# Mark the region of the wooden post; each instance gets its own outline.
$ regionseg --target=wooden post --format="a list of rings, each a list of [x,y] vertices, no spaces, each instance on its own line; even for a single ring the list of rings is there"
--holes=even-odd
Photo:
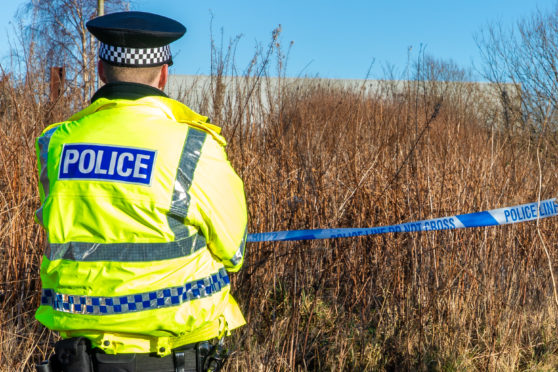
[[[104,14],[104,0],[98,0],[98,16],[103,16]]]
[[[50,72],[50,97],[49,95],[50,102],[55,102],[60,96],[64,89],[65,81],[65,67],[51,67]]]
[[[1,76],[0,83],[0,116],[3,116],[6,112],[8,104],[7,103],[7,90],[9,86],[9,75],[6,75],[3,71]]]

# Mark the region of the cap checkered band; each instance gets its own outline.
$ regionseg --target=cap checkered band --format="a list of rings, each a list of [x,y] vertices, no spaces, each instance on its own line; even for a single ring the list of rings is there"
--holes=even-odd
[[[77,314],[96,315],[104,315],[121,314],[177,306],[194,300],[208,297],[222,290],[230,284],[230,280],[225,270],[221,268],[218,272],[201,279],[187,283],[181,286],[162,289],[154,291],[113,297],[106,297],[71,295],[56,292],[52,289],[42,289],[41,305],[49,306],[58,311]]]
[[[135,48],[119,47],[110,45],[100,42],[99,53],[99,58],[107,62],[118,66],[137,67],[147,67],[160,65],[168,63],[172,60],[170,50],[170,46],[166,45],[162,47],[154,48]]]

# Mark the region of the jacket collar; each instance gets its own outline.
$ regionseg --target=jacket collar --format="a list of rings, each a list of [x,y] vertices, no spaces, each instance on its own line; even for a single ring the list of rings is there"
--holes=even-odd
[[[91,103],[95,102],[98,98],[135,100],[148,96],[153,96],[168,97],[164,92],[154,87],[147,85],[138,83],[126,82],[113,82],[105,85],[96,92],[91,99]]]
[[[117,108],[131,108],[139,106],[154,109],[161,115],[180,123],[185,123],[191,126],[211,134],[217,142],[224,146],[226,145],[226,141],[220,134],[221,128],[210,123],[208,117],[198,114],[185,105],[175,100],[170,98],[163,92],[155,88],[145,85],[133,83],[125,83],[110,83],[105,85],[96,92],[92,99],[92,103],[87,107],[71,116],[68,120],[75,121],[99,111]]]

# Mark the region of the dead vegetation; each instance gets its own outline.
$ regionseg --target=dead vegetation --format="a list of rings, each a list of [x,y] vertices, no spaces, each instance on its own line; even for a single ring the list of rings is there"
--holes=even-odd
[[[558,261],[555,237],[556,219],[497,227],[313,241],[248,244],[244,270],[232,276],[234,292],[249,322],[229,340],[236,350],[227,367],[228,371],[364,370],[482,371],[553,370],[558,368],[556,327],[558,317],[551,274]],[[554,197],[556,188],[556,149],[553,134],[535,132],[516,126],[501,126],[503,111],[477,84],[448,83],[420,73],[432,61],[422,60],[416,67],[416,79],[401,86],[386,80],[375,93],[340,88],[318,78],[291,85],[286,79],[275,85],[268,84],[266,68],[251,67],[243,80],[234,80],[232,89],[225,89],[227,69],[221,69],[201,96],[182,98],[223,126],[229,142],[229,157],[245,182],[250,214],[250,232],[314,228],[379,226],[490,209]],[[48,122],[70,116],[76,95],[63,95],[57,103],[44,102],[46,82],[5,77],[0,92],[0,272],[0,371],[24,370],[50,353],[55,336],[32,319],[39,300],[39,267],[45,238],[33,218],[38,202],[33,141]],[[263,50],[259,66],[268,65],[270,57],[282,54]],[[272,48],[279,48],[275,33]]]

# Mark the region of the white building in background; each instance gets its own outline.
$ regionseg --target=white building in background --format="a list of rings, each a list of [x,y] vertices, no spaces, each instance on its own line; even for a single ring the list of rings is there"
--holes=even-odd
[[[234,111],[241,99],[240,107],[251,107],[255,110],[260,109],[270,109],[288,95],[293,94],[302,97],[304,92],[308,92],[316,88],[327,91],[347,93],[370,99],[385,99],[398,102],[403,102],[415,93],[432,97],[443,97],[444,101],[456,103],[485,112],[489,110],[497,115],[491,115],[496,122],[503,119],[502,95],[501,88],[491,83],[475,82],[414,81],[376,80],[356,80],[309,78],[245,77],[222,77],[199,75],[170,75],[168,83],[165,91],[170,97],[183,102],[194,110],[208,112],[217,101],[220,106]],[[517,97],[518,91],[512,84],[502,86],[506,91],[508,101],[513,97]],[[512,105],[519,107],[519,99],[511,99]]]

